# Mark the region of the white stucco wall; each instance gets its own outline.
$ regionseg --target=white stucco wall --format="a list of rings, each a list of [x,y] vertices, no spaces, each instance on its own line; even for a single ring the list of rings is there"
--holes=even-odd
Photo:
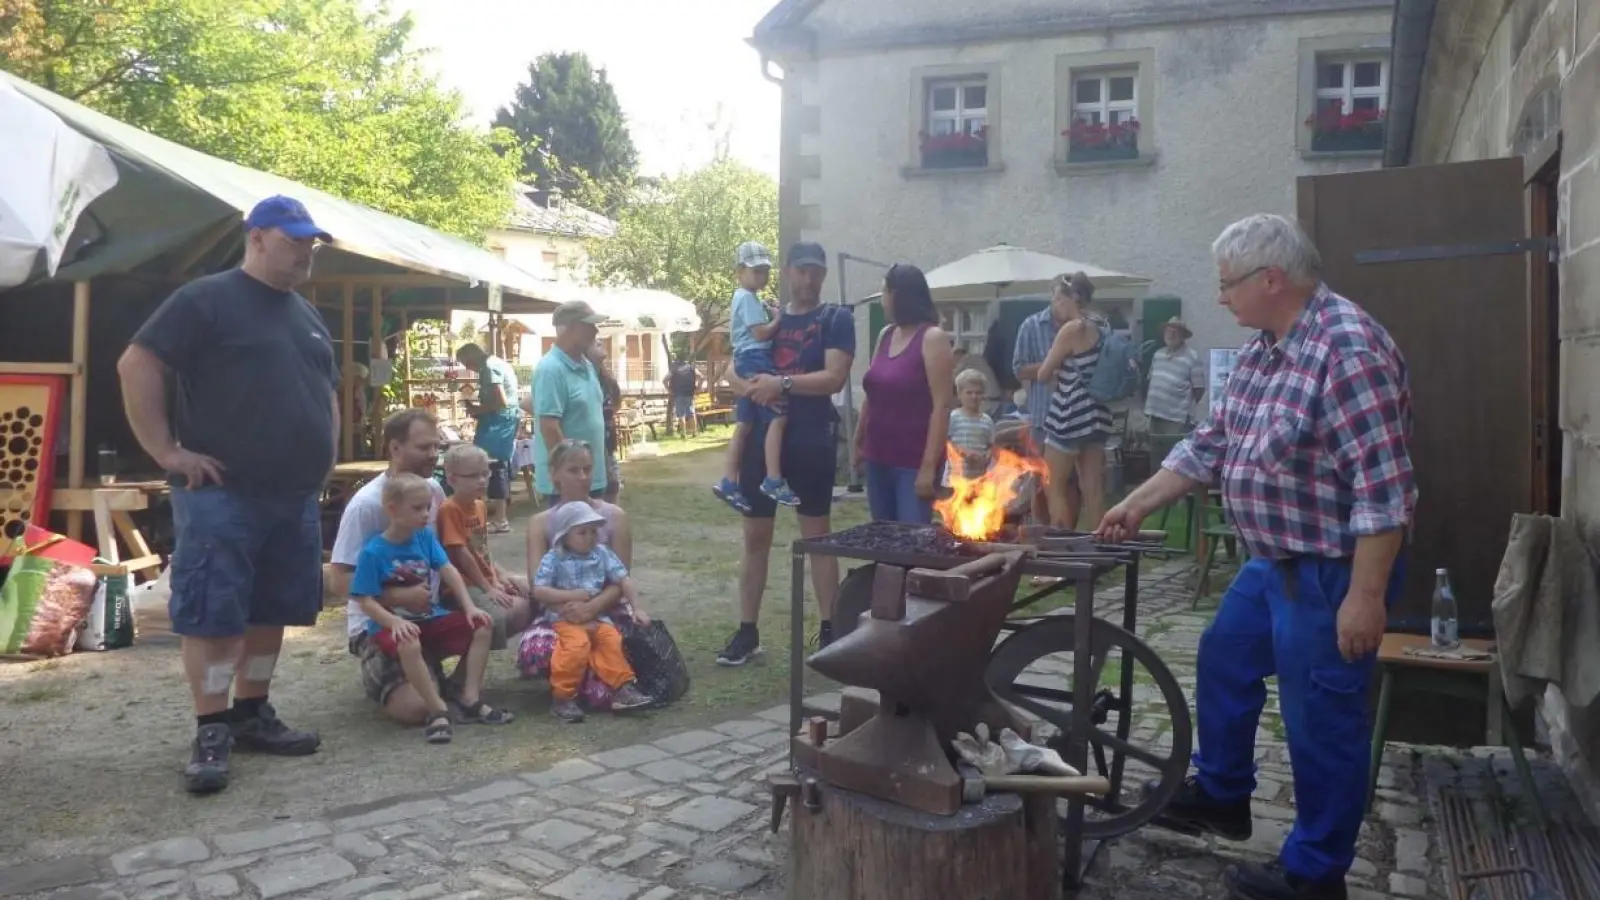
[[[1300,152],[1302,40],[1343,35],[1387,36],[1390,24],[1387,11],[1243,19],[1063,35],[962,46],[920,46],[845,53],[790,67],[789,75],[800,79],[800,104],[817,107],[819,129],[800,138],[800,154],[819,157],[820,174],[807,173],[800,185],[800,203],[811,208],[800,234],[828,248],[888,262],[905,261],[931,268],[997,242],[1008,243],[1154,279],[1150,295],[1179,295],[1199,349],[1237,346],[1247,336],[1217,303],[1210,242],[1229,222],[1253,212],[1295,213],[1295,176],[1376,167],[1377,158],[1308,158]],[[1152,50],[1155,70],[1141,72],[1139,91],[1153,91],[1154,163],[1148,166],[1059,173],[1058,79],[1058,55],[1124,50]],[[902,170],[912,159],[913,83],[920,68],[955,64],[988,67],[999,74],[998,171],[905,175]],[[816,29],[831,40],[848,40],[851,28],[879,29],[907,19],[903,7],[881,0],[857,3],[827,2],[812,15]],[[1018,12],[1033,16],[1046,7],[1033,0],[984,6],[981,17],[994,22]],[[853,295],[871,293],[881,272],[854,265],[849,274]],[[943,0],[919,4],[915,16],[932,16],[974,4]],[[867,362],[866,314],[859,321],[858,379]]]
[[[559,235],[507,230],[489,232],[486,242],[491,251],[501,252],[505,260],[540,279],[553,280],[577,284],[587,284],[589,277],[589,259],[584,242],[578,238]],[[555,265],[545,261],[545,252],[556,252],[558,259]]]

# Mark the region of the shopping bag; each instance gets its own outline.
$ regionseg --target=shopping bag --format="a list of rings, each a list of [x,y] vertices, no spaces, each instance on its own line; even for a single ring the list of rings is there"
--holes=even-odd
[[[618,625],[623,637],[624,652],[634,672],[639,690],[654,701],[654,706],[662,707],[681,699],[689,690],[690,678],[687,666],[675,642],[663,622],[653,619],[648,626],[642,626],[629,619],[619,619]]]
[[[26,552],[25,548],[12,561],[9,573],[0,589],[0,653],[48,656],[61,656],[71,651],[80,624],[88,616],[99,580],[90,569]]]
[[[88,614],[80,625],[75,649],[79,651],[102,651],[123,648],[134,643],[134,624],[129,591],[130,575],[109,575],[100,577]],[[103,560],[95,561],[104,564]]]

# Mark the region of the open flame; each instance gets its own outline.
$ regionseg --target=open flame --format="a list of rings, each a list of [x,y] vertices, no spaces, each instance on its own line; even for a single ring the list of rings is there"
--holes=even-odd
[[[947,468],[950,473],[951,496],[934,502],[945,528],[958,537],[969,540],[988,540],[1002,532],[1008,508],[1030,484],[1041,488],[1046,478],[1046,467],[1042,460],[1029,458],[1000,446],[993,447],[989,468],[977,477],[966,477],[965,458],[953,444],[947,446]]]

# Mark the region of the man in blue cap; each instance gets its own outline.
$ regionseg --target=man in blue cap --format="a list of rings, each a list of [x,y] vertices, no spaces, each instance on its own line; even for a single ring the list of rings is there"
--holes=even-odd
[[[317,751],[319,735],[287,727],[267,700],[286,626],[314,625],[322,600],[320,491],[333,464],[340,420],[336,392],[339,376],[328,331],[319,313],[295,289],[309,278],[318,244],[332,240],[297,200],[276,195],[259,203],[247,216],[244,256],[240,267],[189,282],[171,295],[134,336],[118,365],[128,419],[142,448],[170,475],[175,532],[169,609],[174,631],[182,637],[182,659],[198,722],[184,784],[191,793],[218,792],[229,782],[231,749],[297,757]],[[172,380],[174,403],[168,404],[167,379]]]

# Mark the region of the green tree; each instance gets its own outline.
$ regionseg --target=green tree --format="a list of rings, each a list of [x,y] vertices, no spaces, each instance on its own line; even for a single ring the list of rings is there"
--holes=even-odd
[[[646,287],[670,292],[694,302],[703,326],[693,339],[691,353],[699,355],[714,330],[727,325],[732,292],[735,251],[739,244],[752,239],[775,249],[778,233],[778,189],[772,177],[725,157],[697,171],[664,180],[653,188],[638,191],[618,218],[618,232],[611,238],[591,240],[589,250],[595,283]],[[776,297],[776,280],[767,295]]]
[[[621,105],[603,69],[595,69],[584,52],[543,54],[529,66],[528,81],[519,85],[511,102],[499,110],[494,124],[511,131],[525,145],[520,161],[522,175],[540,188],[565,190],[581,202],[615,215],[624,203],[638,170],[638,156]]]
[[[269,171],[478,242],[486,229],[502,224],[510,209],[519,147],[509,131],[484,132],[467,125],[465,102],[422,71],[419,52],[411,47],[412,19],[393,16],[385,4],[351,0],[102,0],[71,2],[0,0],[0,66],[55,92],[174,141],[253,168]]]

